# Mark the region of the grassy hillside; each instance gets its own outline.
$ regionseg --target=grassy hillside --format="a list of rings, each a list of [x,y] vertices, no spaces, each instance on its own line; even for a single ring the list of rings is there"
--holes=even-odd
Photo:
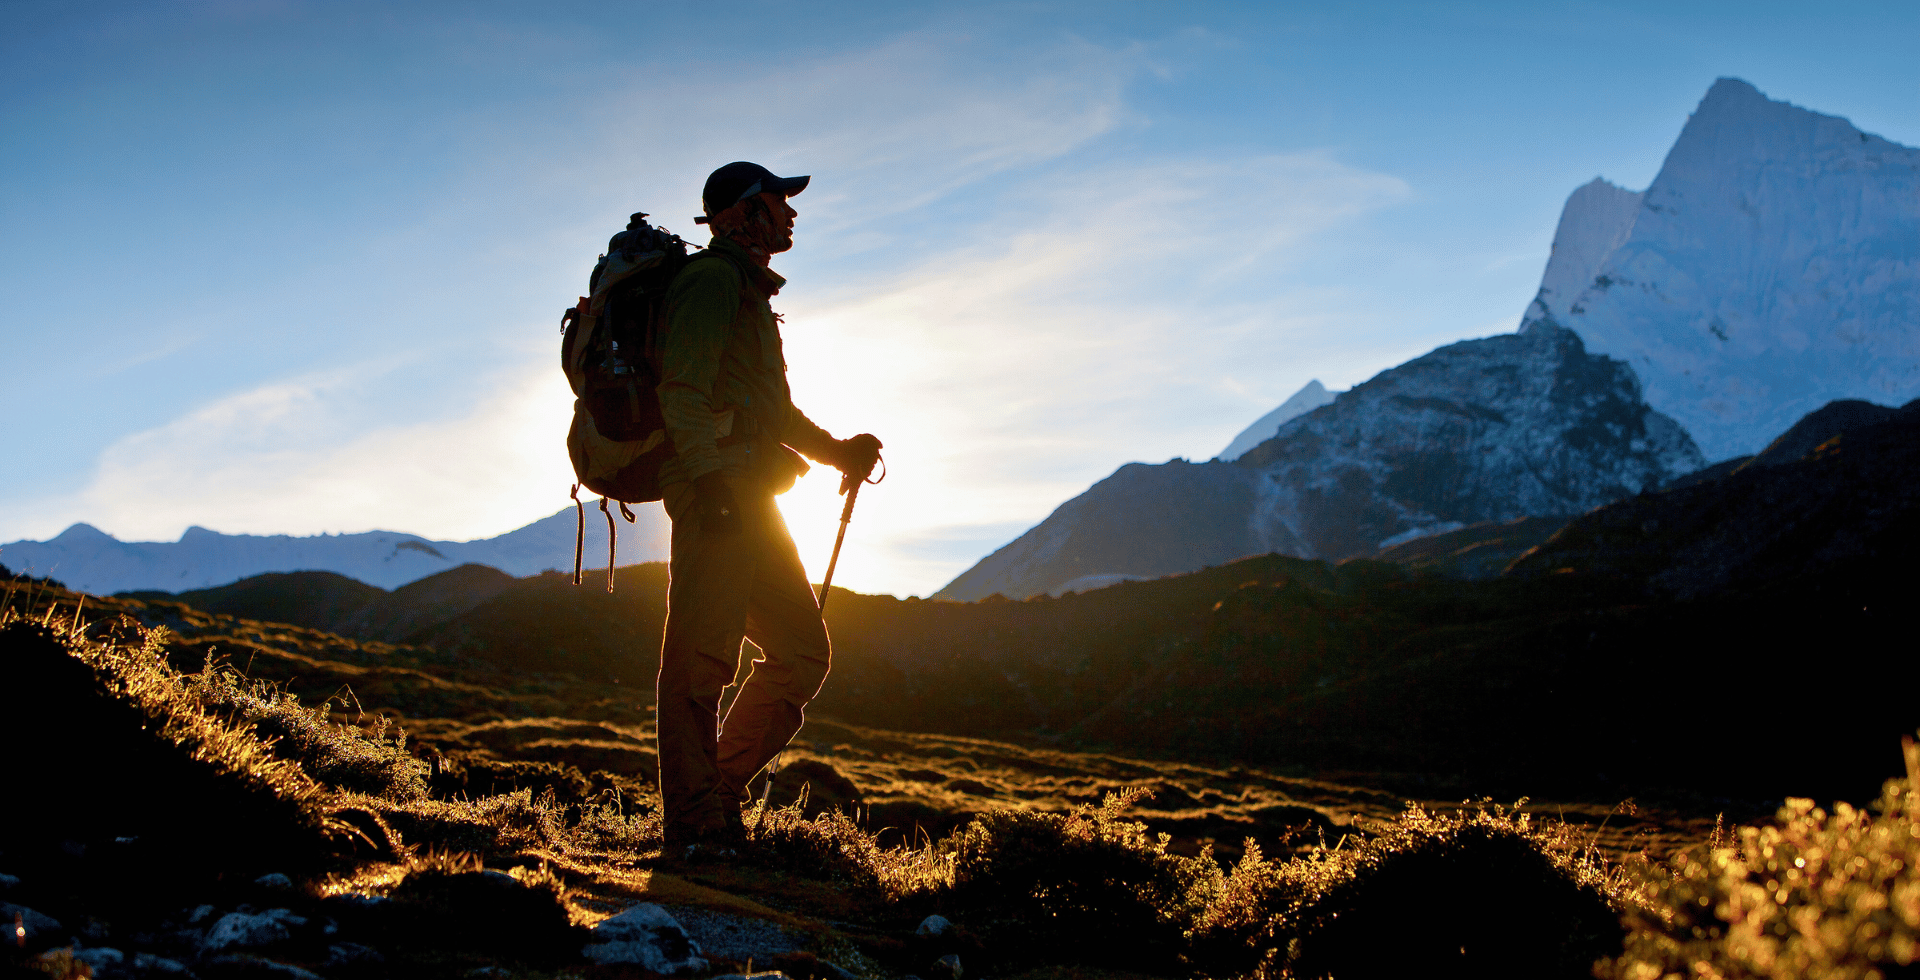
[[[0,812],[10,901],[86,926],[85,944],[182,957],[185,909],[279,906],[382,954],[384,975],[466,976],[482,965],[515,976],[581,975],[583,929],[640,899],[776,924],[805,949],[769,962],[796,977],[899,977],[955,952],[973,975],[1028,977],[1590,976],[1657,977],[1678,969],[1716,976],[1888,976],[1920,956],[1919,751],[1908,748],[1908,778],[1888,783],[1877,813],[1792,800],[1770,823],[1708,838],[1707,827],[1666,825],[1654,859],[1626,856],[1635,816],[1480,805],[1408,808],[1392,795],[1246,766],[1221,768],[812,721],[794,747],[777,794],[807,798],[759,815],[749,844],[726,861],[693,865],[660,850],[645,717],[611,684],[560,677],[519,679],[482,661],[204,613],[174,604],[81,597],[42,585],[8,595],[0,626],[0,662],[9,674],[0,738],[36,747],[15,779],[44,792]],[[327,941],[295,935],[259,955],[329,976],[369,975],[324,959]],[[51,933],[4,954],[16,966],[72,977],[76,961]],[[140,805],[75,809],[47,791],[81,773]],[[914,923],[936,912],[959,926],[940,940],[913,936]],[[294,885],[269,896],[249,881],[263,869],[289,874]],[[270,968],[201,955],[203,976]],[[178,636],[145,632],[136,617],[174,621]],[[1207,842],[1238,838],[1228,860]],[[715,974],[749,965],[714,957]]]

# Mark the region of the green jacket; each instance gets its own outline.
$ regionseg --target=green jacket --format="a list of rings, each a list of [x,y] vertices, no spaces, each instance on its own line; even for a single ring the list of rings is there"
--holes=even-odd
[[[778,323],[768,301],[787,281],[755,262],[741,245],[718,236],[674,280],[667,293],[667,315],[658,394],[668,435],[677,455],[661,466],[660,484],[690,481],[713,471],[772,484],[782,492],[807,465],[779,446],[786,445],[819,459],[834,439],[792,404]]]

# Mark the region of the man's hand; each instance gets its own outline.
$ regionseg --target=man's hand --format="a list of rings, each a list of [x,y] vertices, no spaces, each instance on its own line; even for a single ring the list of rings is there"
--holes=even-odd
[[[719,472],[715,470],[693,480],[695,496],[694,505],[700,515],[702,533],[720,537],[730,536],[740,532],[742,525],[740,510],[731,486]]]
[[[853,486],[866,479],[871,473],[879,458],[882,443],[874,435],[863,433],[847,439],[836,441],[833,458],[829,462],[844,475],[840,492],[844,494]]]

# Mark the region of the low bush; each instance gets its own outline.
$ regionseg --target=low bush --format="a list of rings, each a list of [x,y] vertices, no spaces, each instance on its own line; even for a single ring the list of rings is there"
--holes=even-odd
[[[1150,836],[1146,825],[1123,817],[1138,792],[1112,794],[1098,807],[1084,805],[1066,814],[1006,809],[982,814],[943,845],[954,856],[950,906],[1007,959],[1082,962],[1151,970],[1172,968],[1178,961],[1182,935],[1217,885],[1220,872],[1209,850],[1191,858],[1168,852],[1168,835]]]
[[[389,719],[375,714],[366,730],[330,722],[332,701],[308,707],[295,696],[266,681],[246,679],[232,670],[210,666],[200,672],[182,677],[189,692],[198,698],[206,709],[251,727],[274,755],[295,762],[312,778],[333,788],[404,801],[426,797],[428,766],[405,751],[405,731],[396,730],[389,736]]]
[[[1631,928],[1623,955],[1606,964],[1600,975],[1618,980],[1666,980],[1672,978],[1731,980],[1890,980],[1920,976],[1920,748],[1909,738],[1905,740],[1906,778],[1887,781],[1873,812],[1837,802],[1829,812],[1806,799],[1789,799],[1771,826],[1745,827],[1675,856],[1664,868],[1649,869],[1641,884],[1642,894],[1628,918]]]

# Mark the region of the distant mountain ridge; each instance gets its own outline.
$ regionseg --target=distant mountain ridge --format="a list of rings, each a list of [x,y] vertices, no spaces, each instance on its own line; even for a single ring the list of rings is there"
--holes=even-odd
[[[1021,599],[1083,576],[1105,574],[1155,576],[1194,570],[1252,554],[1274,552],[1308,558],[1341,559],[1473,523],[1551,514],[1574,514],[1663,483],[1703,465],[1701,454],[1677,423],[1646,406],[1630,370],[1619,361],[1589,354],[1572,331],[1547,328],[1453,344],[1387,371],[1280,427],[1276,435],[1233,462],[1132,464],[1057,509],[1048,519],[955,579],[934,598],[970,601],[998,593]]]
[[[488,565],[516,578],[574,566],[576,511],[573,507],[497,537],[464,542],[431,540],[403,532],[373,531],[355,534],[300,536],[226,535],[197,526],[188,529],[177,542],[123,542],[87,524],[76,524],[49,541],[17,541],[0,546],[0,562],[16,571],[54,577],[74,589],[100,594],[144,590],[175,592],[215,587],[267,572],[328,571],[387,590],[468,564]],[[618,525],[618,565],[665,559],[670,525],[658,505],[636,507],[637,523]],[[607,520],[589,508],[585,527],[584,566],[605,568],[608,560]]]
[[[1574,514],[1696,470],[1704,480],[1731,473],[1794,421],[1838,399],[1900,404],[1920,394],[1920,152],[1859,131],[1844,120],[1769,100],[1745,81],[1722,78],[1706,94],[1647,191],[1636,193],[1597,179],[1575,190],[1564,208],[1540,286],[1515,335],[1454,344],[1402,365],[1277,428],[1272,436],[1226,463],[1123,467],[951,582],[937,597],[1027,596],[1091,576],[1169,574],[1264,550],[1305,557],[1345,558],[1480,522]],[[1580,345],[1583,356],[1559,360],[1546,387],[1539,372],[1553,357],[1521,353],[1538,333],[1542,351]],[[1496,392],[1501,374],[1533,377],[1531,401]],[[1189,543],[1173,540],[1197,528],[1205,532]],[[1361,395],[1393,388],[1389,399]]]

